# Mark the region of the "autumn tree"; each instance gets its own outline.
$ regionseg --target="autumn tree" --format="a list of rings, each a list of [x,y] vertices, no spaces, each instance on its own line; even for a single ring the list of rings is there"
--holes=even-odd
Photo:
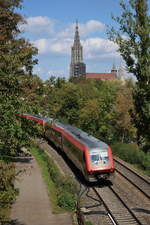
[[[134,119],[134,123],[137,129],[137,140],[138,144],[148,144],[150,141],[150,125],[149,127],[150,121],[150,19],[148,5],[148,0],[128,0],[128,2],[123,1],[122,0],[120,4],[122,8],[123,12],[120,17],[113,17],[115,21],[119,24],[119,29],[116,31],[113,27],[109,33],[111,40],[118,44],[119,51],[126,63],[128,71],[129,72],[135,75],[137,80],[135,90],[134,88],[133,96],[135,112],[132,113],[133,119]]]

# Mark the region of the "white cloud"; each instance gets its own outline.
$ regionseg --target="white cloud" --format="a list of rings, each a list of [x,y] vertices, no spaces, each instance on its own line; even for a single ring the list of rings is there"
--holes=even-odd
[[[36,17],[30,17],[26,18],[26,20],[27,24],[21,25],[21,29],[30,34],[39,34],[43,35],[47,34],[52,35],[63,38],[68,38],[72,37],[73,39],[76,24],[74,23],[71,24],[66,28],[62,31],[61,30],[57,32],[55,30],[56,27],[58,31],[58,21],[54,20],[56,19],[51,19],[48,17],[38,16]],[[95,20],[90,20],[83,24],[80,23],[78,24],[79,28],[80,35],[84,37],[90,34],[97,32],[104,32],[106,27],[102,22]],[[64,27],[64,25],[60,23],[59,29],[63,27]]]
[[[104,24],[99,21],[93,20],[88,21],[87,23],[83,24],[78,24],[80,36],[83,37],[85,37],[90,34],[97,32],[104,32],[106,27],[105,26]],[[74,36],[75,28],[76,24],[74,23],[73,24],[69,24],[71,25],[68,27],[63,31],[58,33],[57,36],[63,38],[61,37],[65,38],[68,37],[73,38]]]
[[[38,48],[39,52],[39,54],[44,54],[49,52],[49,51],[48,47],[49,49],[48,39],[40,39],[33,42],[33,44]]]
[[[99,32],[104,32],[106,28],[104,24],[99,21],[93,20],[88,21],[86,24],[81,24],[80,26],[80,30],[81,36],[85,36],[92,33]]]
[[[70,53],[70,48],[72,44],[72,41],[74,40],[68,39],[40,39],[35,41],[34,40],[34,44],[39,50],[39,54],[43,54],[52,53],[59,55],[59,54],[62,55],[69,55]]]
[[[44,69],[38,66],[35,66],[34,69],[34,73],[37,74],[42,74],[46,71],[42,70]]]
[[[54,41],[52,45],[51,46],[51,50],[55,53],[59,53],[63,55],[68,55],[70,52],[70,48],[72,44],[72,40],[67,38],[67,39],[58,40],[58,39]]]
[[[48,73],[49,78],[51,76],[61,77],[65,77],[66,75],[66,71],[62,70],[49,70]]]
[[[56,22],[55,20],[50,19],[47,17],[37,16],[39,17],[28,17],[26,20],[27,24],[22,25],[21,27],[24,31],[29,33],[32,34],[47,34],[51,35],[54,34],[54,26]]]
[[[98,37],[96,38],[90,38],[83,41],[82,41],[84,52],[85,57],[86,55],[86,59],[89,59],[102,57],[109,58],[113,56],[118,57],[119,57],[119,54],[117,52],[117,45],[111,41],[107,39],[98,38]]]
[[[34,67],[33,73],[36,74],[40,75],[40,76],[43,80],[47,80],[48,79],[52,76],[59,77],[66,77],[66,73],[67,75],[68,73],[67,69],[66,71],[62,69],[61,70],[59,69],[53,70],[52,68],[51,70],[40,66],[35,66],[37,67]]]
[[[56,20],[51,20],[50,18],[46,17],[39,16],[37,17],[31,17],[27,18],[27,26],[26,24],[24,28],[25,28],[26,32],[33,34],[37,34],[37,39],[33,42],[35,46],[39,49],[39,54],[49,54],[54,55],[52,54],[63,56],[69,56],[71,52],[71,46],[73,45],[73,41],[75,29],[76,24],[74,23],[70,24],[64,31],[56,32],[55,33]],[[116,51],[117,49],[117,45],[110,41],[106,39],[99,38],[99,37],[92,38],[88,38],[82,41],[81,42],[83,46],[83,52],[85,56],[86,59],[89,59],[99,57],[106,57],[106,58],[114,55],[115,54],[117,55]],[[105,30],[105,25],[99,21],[95,20],[90,20],[83,24],[79,24],[79,33],[81,38],[99,32],[104,32]],[[40,34],[42,38],[38,38],[39,33]]]
[[[85,40],[81,41],[83,48],[83,53],[85,57],[83,58],[88,59],[94,59],[102,57],[108,58],[113,57],[119,57],[119,53],[117,53],[117,45],[111,41],[106,39],[98,38],[89,38]],[[34,44],[39,50],[39,54],[47,54],[65,56],[70,56],[71,51],[71,47],[73,43],[73,39],[59,39],[55,38],[57,39],[40,39],[35,41]]]

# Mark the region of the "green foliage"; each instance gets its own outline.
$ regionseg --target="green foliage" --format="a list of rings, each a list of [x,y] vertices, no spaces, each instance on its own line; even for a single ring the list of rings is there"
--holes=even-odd
[[[46,113],[51,117],[56,118],[61,121],[67,122],[76,126],[82,129],[88,133],[97,137],[98,138],[110,143],[117,141],[129,141],[135,139],[135,130],[131,122],[131,118],[129,112],[133,107],[133,101],[131,95],[134,85],[131,80],[127,80],[127,82],[123,86],[120,81],[116,80],[105,81],[91,80],[82,80],[77,83],[62,82],[62,85],[58,88],[55,84],[55,77],[51,81],[49,80],[44,83],[45,92],[45,97],[41,99],[41,104],[44,108]],[[120,95],[124,96],[119,99]]]
[[[86,94],[83,98],[85,98],[85,100],[83,100],[82,108],[80,109],[78,126],[82,129],[96,137],[105,141],[110,142],[112,142],[115,137],[116,139],[114,126],[115,122],[115,116],[114,112],[116,96],[118,91],[120,88],[120,83],[116,81],[104,81],[102,82],[90,81],[90,86],[88,87],[88,91],[90,92],[90,96]],[[90,91],[91,89],[92,91],[91,93]]]
[[[0,2],[0,154],[1,158],[0,165],[0,212],[2,212],[6,206],[8,208],[15,199],[17,191],[14,187],[15,172],[13,164],[2,161],[3,158],[8,159],[10,155],[17,155],[19,152],[21,147],[30,144],[29,136],[34,135],[38,132],[37,126],[35,124],[24,119],[18,119],[18,114],[24,112],[31,111],[28,102],[23,102],[22,98],[24,91],[22,85],[26,76],[31,76],[33,67],[38,61],[34,58],[37,53],[37,49],[31,45],[28,41],[23,38],[17,38],[20,33],[19,25],[24,23],[24,20],[22,16],[16,12],[19,7],[20,10],[22,1],[20,0],[4,0]],[[32,113],[34,110],[32,107]]]
[[[16,196],[18,192],[15,188],[14,186],[15,174],[15,167],[13,163],[2,161],[4,160],[0,160],[0,222],[5,220],[6,218],[5,217],[4,210],[5,208],[9,208],[12,203],[13,203],[16,198]]]
[[[126,161],[132,164],[136,164],[139,168],[143,169],[149,176],[150,174],[150,155],[148,154],[146,154],[141,150],[139,148],[135,143],[128,144],[122,143],[116,143],[111,146],[113,150],[113,153],[117,156]]]
[[[64,190],[65,189],[60,189],[58,193],[58,205],[63,208],[70,211],[74,211],[76,206],[76,200],[75,195],[69,192]]]
[[[58,197],[58,204],[61,208],[62,207],[67,210],[72,211],[75,209],[76,205],[76,198],[77,188],[75,184],[72,179],[68,178],[64,178],[60,183],[58,187],[58,191],[57,195]]]
[[[120,91],[118,91],[116,99],[115,107],[114,111],[116,119],[116,123],[115,128],[116,128],[116,132],[118,132],[120,137],[120,141],[125,142],[130,142],[130,140],[134,140],[136,136],[136,130],[133,126],[132,123],[132,119],[130,113],[131,110],[133,110],[133,105],[132,90],[131,88],[123,87],[122,88]]]
[[[137,83],[137,84],[134,90],[133,96],[135,108],[135,111],[132,111],[133,120],[137,129],[137,139],[138,143],[142,145],[142,146],[149,145],[150,141],[150,125],[149,127],[150,121],[150,89],[149,87],[150,85],[142,85],[142,87],[139,86],[141,85]]]
[[[49,176],[48,177],[47,179],[51,179],[52,181],[55,185],[55,193],[57,200],[57,205],[62,208],[68,211],[72,211],[75,209],[76,203],[76,195],[77,189],[75,184],[71,178],[66,178],[62,175],[57,166],[54,162],[52,158],[48,157],[48,156],[43,150],[38,148],[39,147],[32,147],[31,151],[37,159],[37,154],[38,156],[42,162],[42,167],[47,171]]]
[[[85,224],[88,225],[93,225],[93,223],[89,221],[86,221]]]
[[[56,114],[56,118],[58,118],[67,119],[68,123],[73,124],[75,124],[78,119],[79,115],[79,111],[81,103],[81,98],[80,91],[77,87],[77,86],[71,83],[66,83],[61,87],[57,93],[59,108]]]
[[[22,38],[16,38],[20,33],[18,25],[25,22],[21,15],[14,11],[21,6],[21,0],[12,0],[14,1],[6,0],[0,2],[0,60],[0,124],[0,134],[1,138],[0,143],[0,153],[4,155],[9,154],[9,155],[14,154],[18,151],[18,149],[29,142],[27,137],[29,137],[28,128],[28,122],[24,120],[27,125],[21,125],[21,121],[22,120],[18,121],[17,116],[18,113],[29,111],[30,109],[28,102],[22,101],[23,91],[22,83],[24,83],[24,79],[27,76],[31,76],[33,66],[38,62],[34,57],[37,53],[37,49],[32,46],[29,42]],[[34,111],[34,109],[31,110]]]
[[[137,79],[137,83],[133,95],[135,109],[132,111],[132,115],[134,123],[137,129],[137,138],[138,144],[146,145],[150,143],[150,125],[149,127],[150,121],[150,87],[149,89],[150,83],[150,19],[148,5],[148,0],[130,0],[126,1],[121,1],[120,5],[121,5],[123,11],[121,17],[112,17],[119,25],[119,29],[117,32],[113,27],[109,33],[109,36],[111,40],[118,44],[119,50],[121,54],[127,65],[127,68],[129,72],[134,74]]]

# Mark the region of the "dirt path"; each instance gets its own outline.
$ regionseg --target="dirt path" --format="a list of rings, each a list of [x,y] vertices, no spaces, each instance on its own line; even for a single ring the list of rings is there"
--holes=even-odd
[[[20,174],[16,183],[16,187],[18,187],[20,191],[19,195],[16,202],[13,205],[11,213],[12,225],[72,225],[71,215],[67,214],[52,214],[52,212],[45,184],[44,185],[43,180],[41,175],[41,171],[36,161],[33,157],[29,157],[27,158],[21,162],[16,162],[17,170],[23,169],[21,170],[26,170],[24,173]]]

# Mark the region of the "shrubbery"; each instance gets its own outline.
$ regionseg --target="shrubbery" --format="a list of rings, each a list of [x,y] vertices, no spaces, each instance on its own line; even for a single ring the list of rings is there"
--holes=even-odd
[[[75,209],[76,205],[76,200],[75,195],[65,190],[60,188],[58,194],[58,205],[63,208],[67,210],[72,211]]]
[[[92,222],[88,221],[86,221],[85,224],[88,225],[93,225]]]
[[[150,175],[150,154],[146,154],[141,150],[139,148],[135,143],[126,144],[124,143],[116,143],[111,146],[113,150],[114,155],[118,156],[119,157],[123,160],[128,162],[132,164],[135,164],[140,168],[146,172],[146,174]]]

